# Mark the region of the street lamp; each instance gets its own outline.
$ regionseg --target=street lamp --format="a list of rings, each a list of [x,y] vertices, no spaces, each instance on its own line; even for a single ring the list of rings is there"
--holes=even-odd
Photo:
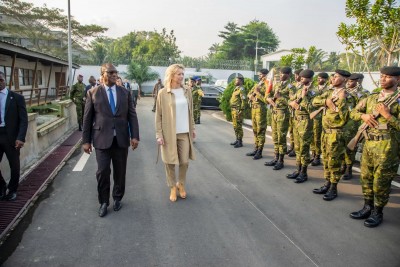
[[[255,76],[257,73],[258,57],[258,50],[261,49],[265,51],[266,49],[262,47],[258,47],[258,34],[257,37],[255,51],[255,57],[254,66],[255,64],[254,68]]]

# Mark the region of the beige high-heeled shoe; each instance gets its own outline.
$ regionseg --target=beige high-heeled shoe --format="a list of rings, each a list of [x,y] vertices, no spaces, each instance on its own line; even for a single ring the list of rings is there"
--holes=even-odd
[[[170,201],[172,202],[176,202],[177,198],[177,189],[174,185],[174,187],[171,187],[170,197]]]
[[[179,192],[179,196],[183,199],[185,199],[187,196],[187,194],[185,190],[184,184],[181,183],[177,183],[177,188]]]

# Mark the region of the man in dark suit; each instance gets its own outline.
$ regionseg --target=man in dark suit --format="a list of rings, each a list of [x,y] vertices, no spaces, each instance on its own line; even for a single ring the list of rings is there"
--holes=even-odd
[[[0,171],[0,199],[4,199],[10,201],[17,199],[17,189],[19,184],[20,172],[20,150],[24,144],[28,125],[27,112],[25,104],[25,100],[23,96],[6,89],[5,73],[0,72],[0,162],[5,152],[9,162],[11,173],[11,177],[8,186],[8,194],[6,191],[7,185]]]
[[[113,175],[114,185],[112,195],[114,202],[113,208],[116,212],[122,207],[121,202],[125,189],[125,183],[128,149],[130,145],[133,150],[137,148],[139,143],[139,127],[136,112],[132,100],[130,92],[126,89],[115,84],[119,73],[112,64],[108,63],[101,66],[101,74],[103,78],[103,84],[88,91],[85,107],[83,127],[83,148],[86,153],[92,153],[92,142],[95,149],[96,147],[96,157],[98,168],[96,175],[98,183],[98,197],[100,205],[99,216],[102,217],[107,214],[107,208],[109,204],[110,190],[110,176],[111,170],[110,165],[112,160],[113,166]]]

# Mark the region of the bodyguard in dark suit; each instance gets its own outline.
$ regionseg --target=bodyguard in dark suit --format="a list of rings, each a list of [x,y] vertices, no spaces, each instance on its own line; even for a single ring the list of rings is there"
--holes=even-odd
[[[114,202],[113,208],[116,212],[122,207],[121,202],[125,189],[125,182],[128,151],[130,145],[132,150],[136,149],[139,143],[139,127],[136,112],[132,101],[130,92],[124,88],[116,85],[117,75],[117,70],[112,64],[108,63],[101,66],[101,74],[105,83],[89,90],[87,94],[83,123],[83,148],[86,153],[92,153],[92,142],[96,152],[96,157],[98,168],[96,175],[98,183],[98,197],[100,205],[99,216],[102,217],[107,214],[107,208],[109,204],[110,190],[110,175],[111,171],[110,164],[113,163],[113,176],[114,184],[112,195]]]
[[[10,165],[11,173],[11,178],[8,185],[6,183],[0,172],[0,199],[3,199],[11,201],[15,200],[17,196],[17,189],[19,184],[20,172],[20,150],[24,144],[28,125],[27,114],[24,97],[7,89],[6,86],[5,76],[3,72],[0,72],[0,162],[5,153]],[[7,186],[8,188],[8,193],[6,194]]]

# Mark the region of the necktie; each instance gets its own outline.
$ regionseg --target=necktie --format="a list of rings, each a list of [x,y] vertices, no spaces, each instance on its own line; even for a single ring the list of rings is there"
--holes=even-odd
[[[115,115],[116,110],[114,98],[111,88],[108,89],[109,93],[109,102],[113,115]]]

